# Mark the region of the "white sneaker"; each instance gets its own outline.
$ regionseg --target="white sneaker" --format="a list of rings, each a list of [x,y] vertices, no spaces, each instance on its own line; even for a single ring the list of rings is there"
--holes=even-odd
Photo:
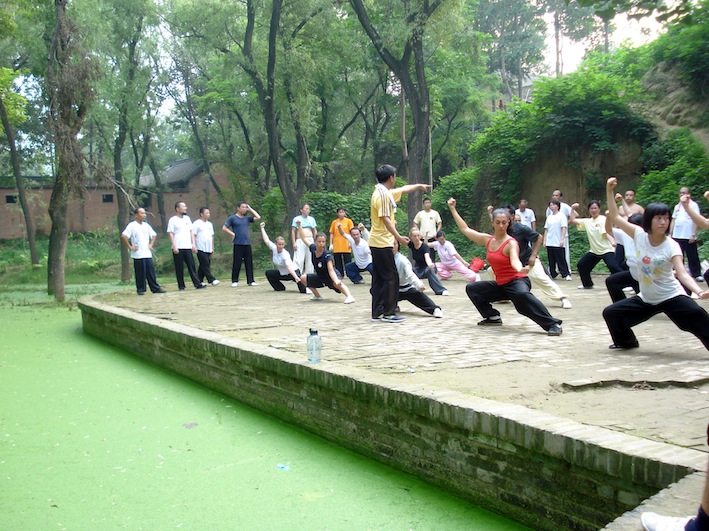
[[[344,304],[350,304],[355,302],[355,301],[354,297],[350,295],[351,296],[346,297],[345,301],[344,299]]]
[[[622,291],[627,294],[635,294],[635,290],[631,286],[627,286],[623,288],[622,287]]]
[[[576,288],[580,290],[589,289],[593,289],[594,287],[595,286],[591,286],[587,287],[583,285],[580,285]]]
[[[217,279],[216,279],[214,280],[213,280],[211,284],[214,286],[218,285],[221,282]]]
[[[231,287],[236,287],[238,286],[238,282],[232,282]]]
[[[448,290],[444,290],[441,294],[441,296],[449,296],[449,292]]]
[[[200,283],[202,287],[206,287],[207,285],[207,283],[203,282]]]
[[[312,292],[309,287],[308,289],[306,286],[305,294],[313,295],[312,294]]]
[[[310,300],[315,301],[321,301],[325,299],[321,296],[312,296],[310,299]]]
[[[563,279],[566,281],[572,281],[572,277],[569,275],[568,275]]]
[[[571,309],[572,307],[572,305],[568,298],[565,297],[561,299],[561,305],[563,309]]]
[[[686,525],[693,517],[672,517],[662,516],[652,512],[645,512],[641,514],[641,522],[645,531],[683,531]]]
[[[255,282],[250,282],[252,283],[248,283],[248,286],[254,287],[259,285]]]
[[[433,313],[433,317],[438,318],[442,318],[443,316],[443,314],[441,308],[435,308]]]

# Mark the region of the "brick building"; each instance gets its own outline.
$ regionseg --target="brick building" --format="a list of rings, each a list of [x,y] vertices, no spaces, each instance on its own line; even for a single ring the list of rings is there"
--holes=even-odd
[[[189,208],[188,215],[195,220],[200,206],[209,206],[216,224],[227,218],[227,213],[220,205],[215,187],[201,164],[191,159],[175,161],[161,173],[165,214],[168,219],[174,212],[174,202],[185,201]],[[115,188],[108,184],[87,183],[83,200],[70,199],[68,211],[68,224],[70,232],[84,232],[115,227],[118,208]],[[26,238],[26,229],[13,177],[0,177],[0,239]],[[48,206],[51,198],[53,183],[52,178],[40,177],[26,177],[26,191],[36,229],[38,234],[49,234],[51,223],[48,212]],[[141,203],[149,212],[149,221],[158,232],[161,228],[153,174],[140,177]],[[212,174],[216,183],[223,191],[232,187],[224,166],[212,165]]]

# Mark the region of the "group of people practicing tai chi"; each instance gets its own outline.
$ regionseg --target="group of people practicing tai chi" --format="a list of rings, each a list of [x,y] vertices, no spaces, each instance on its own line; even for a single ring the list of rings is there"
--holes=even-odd
[[[330,226],[329,236],[319,230],[306,204],[292,222],[293,260],[281,235],[271,242],[264,223],[259,224],[263,241],[271,250],[274,269],[266,270],[266,278],[276,292],[287,289],[283,282],[293,280],[301,293],[308,293],[314,301],[324,300],[320,290],[326,287],[343,295],[345,305],[356,301],[343,279],[346,275],[353,284],[364,284],[363,271],[372,274],[372,321],[397,323],[406,319],[397,313],[399,301],[407,300],[435,318],[443,315],[441,307],[425,294],[424,279],[435,295],[450,295],[443,283],[455,271],[468,280],[465,292],[482,317],[479,326],[501,326],[503,318],[492,303],[509,300],[518,312],[532,320],[553,337],[562,334],[561,322],[531,292],[532,283],[567,310],[573,305],[553,278],[571,279],[564,250],[569,224],[587,233],[590,250],[577,262],[583,290],[593,288],[591,270],[602,259],[612,274],[605,280],[613,303],[602,311],[612,339],[611,349],[630,349],[640,345],[631,328],[656,314],[664,313],[681,329],[695,334],[709,350],[709,314],[691,298],[709,299],[709,292],[699,287],[700,276],[696,246],[696,229],[709,227],[686,187],[680,190],[680,200],[673,210],[663,203],[653,203],[644,208],[634,202],[634,192],[629,191],[623,196],[615,193],[616,178],[607,181],[608,216],[601,215],[601,203],[595,199],[588,204],[589,218],[580,218],[577,204],[563,204],[560,190],[555,191],[549,203],[543,235],[536,231],[536,216],[523,200],[518,207],[488,208],[492,229],[490,234],[471,228],[457,211],[457,201],[451,197],[446,203],[461,234],[486,249],[486,259],[494,279],[483,281],[446,238],[439,213],[432,209],[430,198],[424,198],[424,209],[416,215],[413,227],[402,237],[395,225],[396,204],[403,194],[430,188],[422,183],[395,188],[396,169],[387,164],[376,170],[377,182],[371,201],[371,233],[361,222],[355,226],[341,207]],[[218,284],[210,269],[214,233],[208,207],[200,208],[200,218],[191,223],[184,201],[175,204],[176,215],[169,220],[167,231],[171,244],[179,290],[185,289],[183,270],[186,266],[195,289]],[[157,234],[146,221],[145,209],[137,208],[134,219],[120,235],[133,256],[137,292],[166,292],[157,282],[151,255]],[[221,229],[233,239],[232,287],[236,287],[242,263],[246,264],[247,284],[255,287],[249,226],[261,216],[243,201]],[[549,259],[549,275],[537,256],[542,245],[546,246]],[[691,274],[684,268],[683,249],[688,255]],[[410,260],[401,255],[400,246],[408,248]],[[195,267],[193,252],[197,253],[199,268]],[[625,298],[630,290],[638,295]]]

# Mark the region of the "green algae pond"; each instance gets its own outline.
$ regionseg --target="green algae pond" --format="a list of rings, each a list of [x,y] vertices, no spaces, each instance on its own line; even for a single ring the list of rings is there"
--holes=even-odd
[[[72,306],[56,306],[38,290],[0,293],[2,336],[0,355],[0,473],[2,503],[0,530],[62,529],[195,529],[199,530],[250,529],[406,530],[415,529],[517,530],[525,527],[443,492],[419,480],[341,448],[311,434],[153,366],[82,333],[80,312]]]

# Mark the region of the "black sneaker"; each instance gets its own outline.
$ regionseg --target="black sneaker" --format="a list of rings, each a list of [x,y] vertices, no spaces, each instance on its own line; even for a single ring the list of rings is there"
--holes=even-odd
[[[608,348],[612,350],[623,350],[630,349],[639,348],[639,345],[636,341],[636,343],[628,345],[624,345],[610,344]]]
[[[392,323],[400,323],[402,322],[407,318],[393,314],[391,315],[386,315],[382,317],[382,321]]]
[[[478,326],[500,326],[504,323],[502,323],[502,319],[499,316],[495,318],[485,318],[484,320],[477,322]]]
[[[558,324],[553,324],[547,331],[548,335],[551,336],[560,336],[562,333],[562,327]]]

